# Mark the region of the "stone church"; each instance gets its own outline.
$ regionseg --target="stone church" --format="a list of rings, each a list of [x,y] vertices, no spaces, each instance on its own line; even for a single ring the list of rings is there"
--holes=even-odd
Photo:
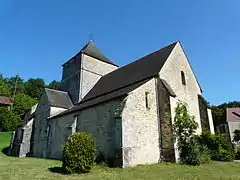
[[[163,161],[177,161],[178,155],[176,144],[173,137],[172,127],[175,111],[178,101],[186,102],[190,114],[194,116],[199,126],[197,133],[204,131],[209,131],[214,132],[211,110],[203,96],[201,87],[193,71],[180,42],[173,43],[157,51],[147,55],[127,65],[120,67],[101,53],[94,43],[90,41],[72,58],[63,64],[62,81],[62,91],[54,90],[46,88],[38,104],[31,109],[25,116],[26,123],[24,127],[17,127],[12,137],[9,149],[9,153],[15,156],[32,156],[42,158],[62,159],[62,148],[64,144],[71,135],[76,132],[90,132],[96,140],[98,155],[110,163],[116,166],[125,167],[134,166],[140,164],[148,164],[157,163]]]

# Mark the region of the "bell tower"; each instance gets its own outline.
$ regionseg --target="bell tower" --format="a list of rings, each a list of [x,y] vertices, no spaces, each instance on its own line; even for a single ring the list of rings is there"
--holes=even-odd
[[[84,96],[88,93],[100,78],[106,74],[113,71],[119,67],[100,52],[100,51],[92,41],[89,41],[75,56],[62,65],[63,69],[62,76],[62,89],[69,92],[69,93],[75,105],[82,100]]]

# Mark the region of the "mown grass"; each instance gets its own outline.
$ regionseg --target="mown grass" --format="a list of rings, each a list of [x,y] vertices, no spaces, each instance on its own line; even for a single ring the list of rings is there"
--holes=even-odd
[[[65,175],[61,173],[61,163],[60,161],[32,158],[19,158],[11,157],[4,155],[2,152],[0,155],[0,180],[35,180],[39,179],[44,180],[44,179],[53,180],[95,180],[103,179],[104,180],[123,180],[127,179],[132,180],[142,179],[147,180],[176,180],[174,179],[183,180],[190,180],[201,179],[205,180],[224,179],[232,179],[230,180],[240,179],[240,163],[214,162],[210,164],[193,167],[194,166],[189,166],[174,164],[168,164],[166,163],[162,164],[148,165],[131,168],[122,169],[118,168],[110,168],[103,166],[97,166],[93,169],[91,173],[80,175]],[[5,148],[8,144],[10,140],[10,133],[0,133],[0,149]]]

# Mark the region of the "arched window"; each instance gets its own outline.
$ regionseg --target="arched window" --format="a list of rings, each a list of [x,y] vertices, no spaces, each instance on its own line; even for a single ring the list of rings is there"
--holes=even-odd
[[[186,85],[185,75],[183,71],[181,71],[181,76],[182,84],[185,85]]]

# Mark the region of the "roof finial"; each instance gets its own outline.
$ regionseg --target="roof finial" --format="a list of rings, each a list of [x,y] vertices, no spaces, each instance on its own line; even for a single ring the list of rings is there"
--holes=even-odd
[[[89,42],[93,42],[93,36],[91,32],[89,35]]]

